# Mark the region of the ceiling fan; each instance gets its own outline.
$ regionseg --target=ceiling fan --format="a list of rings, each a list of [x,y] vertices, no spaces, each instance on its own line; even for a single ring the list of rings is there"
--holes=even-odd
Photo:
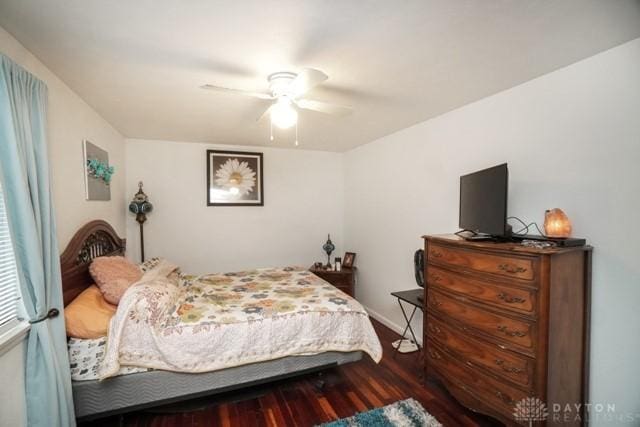
[[[300,73],[286,72],[277,72],[268,76],[269,92],[255,92],[207,84],[200,87],[204,89],[230,93],[271,101],[271,105],[264,111],[258,120],[269,114],[272,124],[282,129],[288,129],[296,124],[296,140],[294,144],[298,145],[297,136],[298,109],[304,109],[339,116],[345,116],[352,112],[352,107],[328,103],[304,98],[305,94],[311,89],[329,78],[326,74],[319,70],[311,68],[303,68]],[[273,140],[273,132],[271,132],[271,140]]]

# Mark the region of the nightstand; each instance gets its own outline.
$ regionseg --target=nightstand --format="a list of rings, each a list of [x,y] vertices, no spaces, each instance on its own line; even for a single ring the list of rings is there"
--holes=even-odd
[[[318,270],[312,267],[308,270],[318,276],[352,297],[355,297],[354,287],[355,289],[355,277],[356,267],[349,268],[343,267],[341,271],[325,270]]]

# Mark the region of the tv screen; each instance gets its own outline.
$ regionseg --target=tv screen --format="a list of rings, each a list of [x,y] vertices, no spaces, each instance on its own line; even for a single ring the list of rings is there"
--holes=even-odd
[[[459,228],[481,234],[485,234],[493,236],[506,236],[507,232],[507,204],[508,182],[508,169],[506,163],[460,177],[460,197]]]

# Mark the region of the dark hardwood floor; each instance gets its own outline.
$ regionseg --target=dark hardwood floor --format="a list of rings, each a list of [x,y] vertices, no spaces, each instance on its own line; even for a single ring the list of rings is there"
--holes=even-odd
[[[492,426],[501,424],[490,418],[481,416],[463,408],[440,386],[431,380],[424,383],[422,376],[422,365],[416,353],[399,354],[393,359],[391,342],[398,339],[398,335],[378,322],[372,321],[384,348],[384,356],[380,364],[376,364],[367,356],[358,362],[326,370],[320,374],[309,374],[239,391],[231,392],[149,410],[101,419],[81,424],[81,426],[134,426],[163,427],[176,426],[184,427],[217,426],[278,426],[305,427],[349,416],[362,411],[386,405],[411,396],[418,401],[445,426]]]

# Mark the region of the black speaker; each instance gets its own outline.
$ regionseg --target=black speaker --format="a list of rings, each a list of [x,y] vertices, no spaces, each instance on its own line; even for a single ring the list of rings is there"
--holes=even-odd
[[[414,254],[414,266],[415,278],[416,282],[420,287],[424,288],[425,284],[424,277],[424,249],[418,249]],[[418,300],[423,301],[423,297],[422,295],[418,297]]]

